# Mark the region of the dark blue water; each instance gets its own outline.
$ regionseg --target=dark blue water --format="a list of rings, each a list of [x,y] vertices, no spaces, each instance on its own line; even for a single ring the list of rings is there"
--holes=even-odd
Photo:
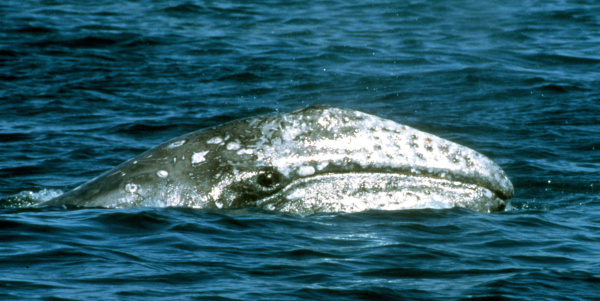
[[[517,191],[507,211],[487,215],[459,209],[323,214],[304,217],[258,210],[205,211],[182,208],[115,210],[102,209],[0,208],[0,299],[139,300],[191,299],[206,300],[420,300],[436,299],[531,300],[598,300],[600,290],[600,5],[595,1],[521,1],[508,4],[503,1],[259,1],[245,2],[209,1],[28,1],[4,0],[0,5],[0,198],[24,201],[39,201],[67,191],[147,149],[173,137],[230,120],[321,104],[352,108],[385,117],[466,145],[489,156],[507,172]]]

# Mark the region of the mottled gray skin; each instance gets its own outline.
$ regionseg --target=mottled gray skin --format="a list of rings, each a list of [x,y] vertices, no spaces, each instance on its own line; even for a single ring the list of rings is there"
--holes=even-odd
[[[274,210],[304,214],[319,212],[350,212],[374,209],[385,210],[464,207],[483,212],[502,210],[513,193],[513,186],[501,168],[484,156],[468,148],[397,123],[357,111],[333,107],[315,106],[289,113],[245,119],[198,131],[176,138],[148,151],[89,182],[41,205],[60,205],[65,204],[119,208],[147,206],[185,206],[197,208],[237,208],[254,206]]]

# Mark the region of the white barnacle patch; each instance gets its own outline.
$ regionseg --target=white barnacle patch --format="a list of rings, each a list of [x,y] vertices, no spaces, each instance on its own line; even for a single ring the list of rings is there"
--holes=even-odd
[[[315,172],[315,168],[311,166],[301,166],[298,170],[298,175],[303,177],[313,175]]]
[[[255,152],[251,149],[241,149],[237,151],[237,155],[251,155]]]
[[[227,142],[226,149],[229,150],[237,150],[241,148],[241,145],[237,142],[229,142],[228,144]]]
[[[218,200],[220,197],[222,193],[221,189],[219,186],[215,186],[209,193],[210,198],[214,200]],[[217,201],[215,204],[218,208],[221,208],[223,204]]]
[[[205,156],[210,152],[208,151],[202,151],[200,152],[195,152],[192,156],[192,164],[198,164],[202,162],[206,161],[206,160]]]
[[[339,120],[334,117],[331,116],[329,112],[324,112],[322,116],[317,120],[317,123],[322,127],[327,129],[331,129],[337,126],[338,126]]]
[[[187,142],[187,140],[179,140],[181,141],[177,141],[172,143],[167,147],[171,149],[172,148],[176,148],[181,146]]]
[[[209,144],[219,144],[223,142],[223,139],[222,138],[217,136],[218,137],[214,137],[210,139],[205,143]]]
[[[137,184],[131,183],[129,183],[125,185],[124,190],[129,193],[133,194],[137,192],[138,188],[139,188]]]
[[[329,164],[329,162],[324,160],[324,161],[318,163],[317,168],[318,170],[322,170],[328,166]]]
[[[157,173],[158,176],[162,178],[164,178],[168,176],[168,172],[165,170],[159,170]]]

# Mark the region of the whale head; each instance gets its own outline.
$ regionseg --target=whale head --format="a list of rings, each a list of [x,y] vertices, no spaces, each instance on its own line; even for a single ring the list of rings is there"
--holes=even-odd
[[[502,169],[488,158],[466,147],[398,123],[357,111],[334,107],[314,106],[290,113],[244,119],[191,133],[171,140],[125,163],[72,191],[50,201],[46,205],[68,204],[109,207],[168,206],[185,206],[199,208],[230,208],[253,207],[303,214],[319,212],[352,212],[372,209],[386,210],[463,207],[483,212],[502,210],[514,192],[512,184]]]

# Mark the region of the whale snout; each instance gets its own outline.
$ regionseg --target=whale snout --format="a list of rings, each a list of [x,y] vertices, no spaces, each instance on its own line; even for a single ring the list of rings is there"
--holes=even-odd
[[[303,202],[322,203],[324,199],[344,200],[348,204],[358,200],[372,199],[375,195],[385,200],[382,204],[366,206],[372,208],[415,208],[428,207],[433,199],[436,207],[451,207],[464,205],[485,212],[502,210],[513,194],[513,185],[503,170],[487,157],[469,148],[402,124],[360,112],[330,107],[311,107],[295,112],[298,118],[293,118],[283,127],[304,128],[312,130],[301,132],[265,150],[265,160],[271,160],[283,173],[297,179],[284,192],[283,203],[290,202],[290,198],[299,200],[292,202],[298,204]],[[362,194],[349,202],[347,196],[354,195],[359,190],[371,192]],[[350,207],[360,211],[364,204],[355,204]],[[338,210],[338,206],[333,206],[332,211]],[[334,187],[346,187],[340,191]],[[472,204],[487,204],[484,206],[476,206]],[[412,198],[414,202],[404,202]],[[331,211],[322,207],[321,211]],[[387,183],[382,186],[376,183]]]

